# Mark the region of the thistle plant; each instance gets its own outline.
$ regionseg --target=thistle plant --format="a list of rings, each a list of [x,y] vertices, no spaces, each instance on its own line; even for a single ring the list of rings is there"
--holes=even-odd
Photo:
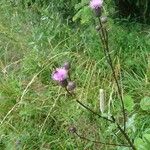
[[[71,127],[70,130],[70,132],[74,133],[80,138],[89,141],[97,143],[99,143],[107,145],[120,146],[129,147],[133,149],[133,150],[137,150],[136,149],[126,130],[126,120],[124,104],[123,100],[121,87],[117,78],[116,75],[112,59],[110,53],[109,44],[108,33],[107,28],[102,24],[105,24],[107,21],[107,17],[103,16],[102,17],[103,0],[91,0],[90,3],[90,8],[94,11],[94,15],[95,15],[97,20],[98,20],[99,25],[96,28],[100,38],[100,42],[102,45],[103,51],[106,58],[109,66],[110,66],[112,73],[117,89],[121,105],[122,114],[123,120],[123,128],[118,122],[115,116],[112,115],[108,117],[102,115],[98,112],[93,111],[92,109],[87,106],[77,99],[76,100],[76,102],[94,115],[110,123],[111,124],[115,124],[117,129],[118,129],[125,139],[126,139],[127,143],[122,143],[118,144],[112,143],[104,143],[100,141],[93,141],[83,136],[78,133],[76,128],[75,127]],[[64,63],[61,68],[56,68],[55,70],[52,74],[52,79],[56,81],[60,86],[64,87],[68,94],[76,99],[76,96],[73,91],[75,90],[76,86],[75,82],[71,80],[70,75],[70,64],[68,63]],[[105,97],[104,95],[104,91],[102,90],[100,90],[100,109],[103,115],[105,105],[104,102]]]
[[[76,127],[70,127],[70,132],[74,133],[80,138],[84,140],[90,141],[96,143],[104,144],[110,146],[117,146],[130,147],[134,150],[136,150],[135,146],[134,145],[128,135],[122,128],[116,120],[114,116],[112,114],[112,116],[108,118],[102,115],[101,115],[97,112],[96,112],[87,106],[77,99],[76,100],[76,102],[84,108],[90,112],[94,115],[110,123],[111,124],[115,124],[118,129],[124,137],[127,140],[128,144],[124,143],[119,144],[111,143],[106,143],[99,141],[94,141],[87,138],[83,136],[78,133]],[[66,90],[67,93],[74,98],[76,98],[76,96],[74,92],[76,85],[74,81],[72,81],[69,75],[70,73],[70,67],[65,68],[64,65],[62,67],[58,68],[55,69],[52,74],[52,79],[55,81]],[[104,102],[99,102],[101,103],[101,107],[104,107],[102,103]],[[104,94],[102,99],[101,97],[101,101],[104,100]],[[68,66],[70,66],[69,64]]]

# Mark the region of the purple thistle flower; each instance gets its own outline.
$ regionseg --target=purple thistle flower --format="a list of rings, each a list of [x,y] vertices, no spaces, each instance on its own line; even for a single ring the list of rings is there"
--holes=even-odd
[[[91,0],[90,3],[90,7],[93,9],[97,9],[102,7],[103,0]]]
[[[101,9],[103,2],[103,0],[91,0],[90,3],[91,10],[92,8],[95,12],[95,14],[98,18],[101,14]]]
[[[53,80],[61,82],[67,79],[68,77],[68,71],[64,68],[56,68],[56,69],[52,74],[52,78]]]

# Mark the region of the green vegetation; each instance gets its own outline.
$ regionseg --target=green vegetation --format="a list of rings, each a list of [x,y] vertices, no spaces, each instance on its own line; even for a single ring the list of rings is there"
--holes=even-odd
[[[128,17],[133,20],[137,20],[141,22],[148,23],[150,23],[150,18],[149,20],[150,14],[150,1],[148,0],[123,0],[125,1],[119,0],[115,0],[115,4],[118,11],[119,11],[118,14],[125,17]]]
[[[80,134],[88,139],[110,143],[127,143],[121,134],[116,129],[114,125],[100,119],[81,107],[74,99],[68,95],[65,90],[57,85],[52,81],[51,76],[52,71],[66,60],[71,62],[71,76],[77,84],[76,93],[77,98],[95,111],[101,113],[99,109],[99,89],[104,89],[106,92],[106,109],[104,115],[107,115],[109,111],[117,116],[118,122],[122,123],[122,115],[120,106],[120,102],[117,96],[116,86],[113,79],[111,70],[106,61],[99,41],[98,34],[95,29],[94,17],[91,17],[92,13],[85,14],[89,11],[86,6],[75,5],[75,0],[70,7],[74,8],[72,14],[67,3],[67,7],[62,6],[63,0],[58,3],[55,1],[36,1],[38,2],[30,1],[26,2],[22,0],[11,1],[1,0],[0,3],[0,136],[0,150],[7,150],[75,150],[90,149],[95,150],[104,149],[114,149],[127,150],[130,148],[123,147],[109,146],[84,140],[69,132],[70,126],[75,126]],[[116,74],[121,82],[127,117],[127,130],[129,137],[133,140],[138,150],[149,150],[150,144],[150,48],[150,26],[144,25],[134,22],[124,21],[114,18],[108,17],[109,40],[111,53],[115,67]],[[108,102],[112,93],[111,107],[109,109]],[[105,5],[112,11],[110,4]],[[64,7],[68,10],[61,13]],[[71,20],[74,15],[74,22]],[[106,14],[110,13],[106,10]],[[76,0],[76,3],[80,2]]]

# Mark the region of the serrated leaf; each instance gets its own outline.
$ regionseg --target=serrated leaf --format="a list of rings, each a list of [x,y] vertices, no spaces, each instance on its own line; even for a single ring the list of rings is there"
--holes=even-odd
[[[91,16],[91,9],[90,11],[89,7],[85,6],[82,10],[81,24],[85,24],[88,23],[91,18],[92,14]]]
[[[141,100],[140,105],[141,109],[144,110],[150,110],[150,97],[145,97]]]

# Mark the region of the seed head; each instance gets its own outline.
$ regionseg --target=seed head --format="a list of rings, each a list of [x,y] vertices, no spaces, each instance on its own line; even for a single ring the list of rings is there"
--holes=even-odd
[[[67,87],[67,88],[69,91],[73,91],[76,87],[76,86],[75,82],[71,81],[69,81]]]

